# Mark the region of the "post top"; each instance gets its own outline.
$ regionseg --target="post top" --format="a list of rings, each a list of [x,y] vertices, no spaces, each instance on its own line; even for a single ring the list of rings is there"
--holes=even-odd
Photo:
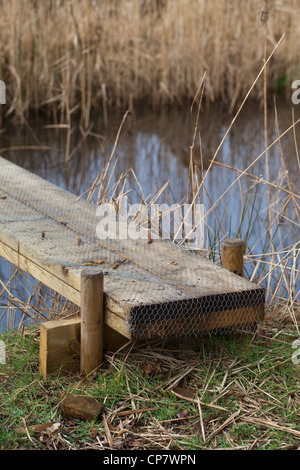
[[[238,238],[231,238],[223,240],[222,245],[225,246],[240,246],[244,244],[244,241],[242,239]]]
[[[97,278],[101,278],[103,277],[103,273],[101,269],[98,268],[100,267],[90,267],[83,269],[81,273],[81,277],[92,279]]]

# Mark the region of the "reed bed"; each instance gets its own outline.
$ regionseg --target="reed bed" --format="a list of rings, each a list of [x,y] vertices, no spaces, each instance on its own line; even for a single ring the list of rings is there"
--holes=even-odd
[[[6,2],[2,0],[0,4],[0,75],[7,85],[7,104],[4,115],[23,120],[31,115],[33,110],[46,112],[56,124],[69,125],[75,112],[79,112],[82,117],[84,127],[88,129],[91,112],[102,113],[106,120],[111,107],[128,107],[142,101],[154,106],[183,103],[193,99],[202,76],[206,72],[205,104],[220,100],[230,111],[234,110],[249,89],[269,52],[285,33],[284,44],[277,50],[266,72],[270,90],[288,88],[293,80],[298,78],[300,59],[298,43],[300,23],[300,0],[251,1],[203,0],[86,0],[60,0],[37,2],[33,0],[13,0]],[[263,95],[261,86],[256,86],[252,96],[261,99]]]

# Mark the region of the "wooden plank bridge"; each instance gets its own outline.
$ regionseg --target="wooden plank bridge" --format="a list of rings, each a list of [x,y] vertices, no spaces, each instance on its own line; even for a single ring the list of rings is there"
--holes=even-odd
[[[98,342],[108,344],[114,332],[114,341],[140,339],[161,336],[185,336],[221,328],[250,325],[264,318],[264,289],[234,273],[163,239],[153,239],[152,244],[144,240],[111,239],[101,240],[96,236],[97,217],[95,205],[85,201],[45,180],[0,157],[0,256],[32,276],[81,308],[81,313],[95,309],[94,323],[82,331],[83,317],[62,321],[47,322],[41,325],[41,368],[44,376],[65,362],[69,368],[78,366],[78,357],[83,356],[83,336],[91,339],[84,342],[85,356],[96,353],[88,349]],[[70,347],[73,340],[81,345],[81,352],[77,354],[76,347]],[[94,342],[91,338],[96,330],[100,333]],[[51,347],[56,350],[55,357],[49,355]],[[101,350],[96,361],[102,361]],[[98,302],[103,290],[103,301]]]

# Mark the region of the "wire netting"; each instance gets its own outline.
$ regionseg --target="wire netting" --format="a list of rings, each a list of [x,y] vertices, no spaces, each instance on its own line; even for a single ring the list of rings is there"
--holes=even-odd
[[[1,255],[5,257],[5,246],[11,247],[15,253],[32,259],[44,266],[58,266],[79,276],[82,269],[92,266],[104,272],[105,301],[109,309],[114,311],[118,317],[123,318],[133,338],[150,338],[154,336],[198,336],[208,332],[212,333],[236,329],[253,330],[264,315],[264,289],[202,257],[189,241],[190,220],[188,228],[184,223],[186,241],[180,245],[162,237],[164,228],[162,219],[149,219],[149,213],[143,215],[131,212],[124,217],[117,202],[109,205],[99,214],[99,208],[16,166],[0,158],[0,238],[3,247]],[[170,227],[174,234],[174,220]],[[14,263],[18,265],[17,254]]]

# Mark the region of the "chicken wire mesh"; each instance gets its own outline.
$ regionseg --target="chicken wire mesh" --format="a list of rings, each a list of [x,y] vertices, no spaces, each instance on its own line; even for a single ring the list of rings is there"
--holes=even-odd
[[[174,336],[198,336],[208,332],[212,333],[236,329],[253,330],[264,315],[264,289],[230,272],[200,256],[195,248],[199,247],[202,232],[194,229],[193,237],[190,236],[191,227],[195,227],[195,222],[180,214],[180,207],[172,208],[174,218],[170,225],[170,218],[164,219],[159,211],[155,211],[150,218],[147,210],[143,213],[140,208],[122,214],[121,200],[99,208],[28,172],[5,160],[0,158],[0,239],[2,243],[2,254],[5,258],[5,246],[11,247],[15,253],[24,254],[44,266],[59,266],[65,272],[70,272],[77,276],[87,266],[103,269],[106,306],[125,321],[132,338],[144,338]],[[186,241],[180,245],[164,237],[167,228],[175,240],[181,227]],[[178,217],[181,223],[177,226],[174,221]],[[18,266],[18,256],[12,261]]]

